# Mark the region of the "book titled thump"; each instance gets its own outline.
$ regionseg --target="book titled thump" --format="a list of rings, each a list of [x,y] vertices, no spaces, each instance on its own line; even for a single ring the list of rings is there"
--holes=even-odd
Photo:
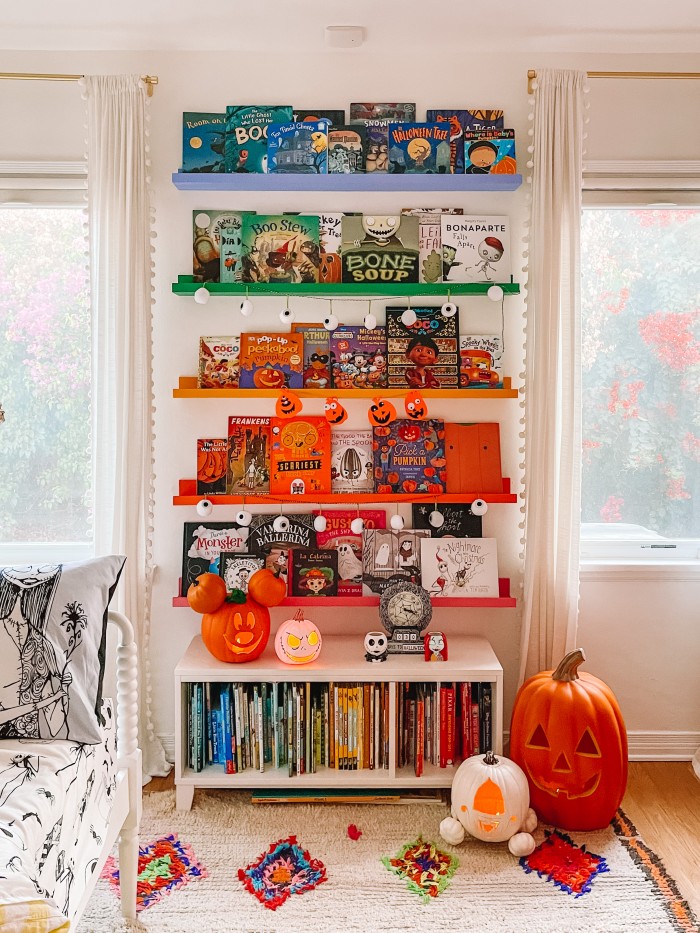
[[[443,282],[488,283],[509,282],[511,277],[510,222],[508,216],[457,216],[443,215],[441,219],[443,268]]]

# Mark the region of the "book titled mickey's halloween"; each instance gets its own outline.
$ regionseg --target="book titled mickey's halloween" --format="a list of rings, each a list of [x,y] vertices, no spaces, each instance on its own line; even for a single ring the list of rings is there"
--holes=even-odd
[[[373,444],[375,487],[376,493],[421,494],[443,494],[446,488],[445,427],[443,420],[435,419],[413,421],[406,419],[397,419],[386,426],[373,428]]]
[[[239,383],[240,388],[268,389],[273,390],[284,388],[301,388],[303,384],[303,335],[298,333],[271,334],[243,333],[241,337]]]
[[[298,417],[285,419],[271,418],[271,444],[270,493],[280,495],[297,495],[329,494],[331,489],[330,425],[323,416],[302,415]]]

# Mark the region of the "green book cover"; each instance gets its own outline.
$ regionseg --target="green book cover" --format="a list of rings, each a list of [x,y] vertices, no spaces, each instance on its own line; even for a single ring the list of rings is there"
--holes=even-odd
[[[224,160],[226,172],[243,173],[267,173],[267,154],[268,128],[271,123],[290,123],[294,119],[292,106],[278,105],[245,106],[233,105],[226,108],[225,138]]]

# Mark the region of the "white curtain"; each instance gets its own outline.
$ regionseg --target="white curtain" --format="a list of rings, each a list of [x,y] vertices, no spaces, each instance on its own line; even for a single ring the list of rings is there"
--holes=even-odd
[[[526,490],[524,600],[520,674],[521,680],[543,669],[552,668],[574,646],[578,617],[581,447],[580,300],[580,238],[585,72],[538,69],[534,100],[532,143],[532,200],[529,243],[526,352],[525,451],[525,478]]]
[[[169,772],[162,745],[155,734],[152,721],[149,654],[150,612],[153,568],[151,552],[152,472],[151,216],[148,182],[146,87],[138,76],[90,76],[83,79],[87,106],[88,213],[93,314],[93,393],[92,425],[95,454],[94,491],[94,527],[96,554],[117,553],[128,557],[113,607],[125,613],[135,626],[139,649],[140,687],[140,741],[145,775],[161,775]]]

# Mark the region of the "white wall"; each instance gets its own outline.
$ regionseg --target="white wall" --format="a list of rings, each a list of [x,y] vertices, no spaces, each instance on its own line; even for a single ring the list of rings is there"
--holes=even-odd
[[[6,53],[2,65],[8,71],[115,73],[132,72],[156,74],[161,78],[151,105],[151,158],[157,229],[154,314],[155,504],[154,556],[157,566],[153,606],[152,660],[155,716],[158,732],[172,733],[172,669],[199,625],[199,616],[170,606],[179,578],[182,521],[196,517],[193,509],[171,507],[178,479],[193,476],[195,438],[223,434],[227,415],[238,411],[267,413],[269,402],[174,400],[171,393],[178,376],[195,373],[199,334],[237,332],[241,322],[235,299],[214,299],[204,308],[170,294],[171,281],[191,268],[190,218],[192,208],[236,207],[270,211],[336,209],[396,210],[417,200],[389,195],[312,195],[198,194],[176,191],[169,178],[180,160],[182,110],[218,110],[232,102],[289,102],[301,107],[349,105],[351,99],[416,100],[419,114],[428,106],[499,105],[518,134],[520,161],[525,162],[527,118],[526,69],[546,65],[601,70],[700,70],[692,56],[550,56],[510,55],[497,61],[481,41],[479,53],[467,48],[440,61],[437,53],[426,53],[424,61],[388,48],[386,59],[360,51],[280,55],[217,53]],[[700,643],[697,621],[698,586],[621,583],[595,580],[582,584],[580,640],[589,657],[588,669],[607,680],[619,696],[630,731],[685,733],[686,745],[700,743],[700,698],[696,672]],[[689,119],[698,109],[698,83],[592,82],[588,158],[697,158],[700,128]],[[83,152],[83,108],[75,84],[0,82],[0,160],[80,159]],[[518,610],[441,610],[433,622],[449,632],[480,632],[489,637],[506,671],[506,724],[516,687],[519,634]],[[519,483],[519,409],[517,401],[451,403],[446,400],[431,403],[435,416],[501,421],[504,473]],[[501,575],[519,576],[519,506],[493,506],[485,519],[485,534],[498,537]],[[429,200],[489,213],[509,213],[517,235],[526,213],[525,186],[514,194],[449,196]],[[522,298],[506,300],[507,369],[517,385],[522,368]],[[498,307],[483,298],[460,301],[462,320],[471,329],[496,326]],[[376,614],[366,609],[342,620],[318,610],[317,618],[324,632],[341,626],[359,633],[374,625]],[[256,300],[256,315],[245,326],[277,329],[278,302]],[[298,319],[320,320],[328,309],[325,301],[292,301]],[[366,306],[340,306],[347,321],[361,320]],[[350,428],[364,423],[364,405],[353,401]],[[273,610],[273,627],[282,617],[282,610]],[[213,518],[228,516],[221,508]]]

